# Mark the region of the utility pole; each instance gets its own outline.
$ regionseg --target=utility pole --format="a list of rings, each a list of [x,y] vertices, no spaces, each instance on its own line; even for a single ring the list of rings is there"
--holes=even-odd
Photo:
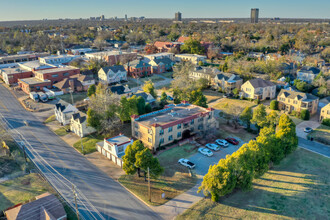
[[[77,203],[77,193],[76,192],[75,187],[73,184],[72,187],[75,203],[76,211],[77,219],[79,220],[79,213]]]
[[[148,166],[148,188],[149,202],[151,202],[151,194],[150,179],[150,170]]]

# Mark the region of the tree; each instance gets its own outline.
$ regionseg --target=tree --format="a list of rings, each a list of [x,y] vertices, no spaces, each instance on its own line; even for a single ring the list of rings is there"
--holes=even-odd
[[[237,96],[239,94],[239,90],[236,88],[232,91],[233,93],[233,94]]]
[[[157,178],[158,177],[163,173],[164,169],[160,164],[158,160],[158,158],[153,157],[153,156],[149,149],[145,148],[141,151],[137,152],[135,156],[136,160],[135,165],[136,167],[142,169],[144,172],[144,176],[146,180],[146,173],[149,167],[150,174],[153,178]]]
[[[300,114],[300,118],[303,120],[309,120],[310,118],[310,114],[309,110],[305,109],[301,110]]]
[[[270,126],[276,128],[276,126],[278,123],[279,118],[277,112],[273,110],[274,111],[271,111],[269,115],[266,116],[267,126]]]
[[[267,122],[266,118],[266,114],[267,115],[265,106],[262,103],[255,108],[253,112],[253,116],[251,120],[251,124],[252,123],[256,124],[259,129],[265,126]]]
[[[128,98],[129,109],[129,113],[130,117],[132,115],[139,115],[138,102],[137,98],[134,94],[132,97]]]
[[[158,50],[156,46],[152,45],[146,45],[145,49],[144,49],[147,55],[148,54],[152,54],[157,53]]]
[[[273,110],[278,110],[278,101],[274,100],[273,99],[270,103],[270,109]]]
[[[162,107],[163,107],[168,104],[167,99],[167,94],[163,91],[160,98],[160,102]]]
[[[146,105],[145,101],[143,97],[139,96],[137,99],[137,104],[138,114],[140,115],[145,114],[145,105]]]
[[[130,121],[130,107],[129,102],[126,97],[127,96],[122,96],[120,102],[120,108],[119,117],[122,122],[129,121]]]
[[[157,96],[154,86],[153,82],[150,80],[148,80],[148,82],[147,80],[143,86],[143,91],[150,94],[151,94],[156,100]]]
[[[197,89],[199,90],[193,90],[190,95],[189,102],[192,104],[207,108],[208,107],[207,104],[207,99],[202,92],[201,89]]]
[[[143,143],[139,140],[137,140],[133,142],[133,144],[128,145],[125,151],[125,155],[122,157],[123,163],[123,170],[124,170],[126,174],[131,175],[135,174],[137,170],[140,178],[140,172],[135,164],[136,162],[136,155],[137,153],[142,151],[145,149]]]
[[[292,120],[286,114],[282,114],[279,121],[278,129],[276,134],[276,138],[277,136],[278,140],[281,140],[281,145],[284,149],[284,155],[287,155],[294,151],[297,148],[298,144],[298,138],[296,134],[296,126]]]
[[[87,95],[89,97],[95,94],[96,92],[96,87],[94,84],[92,85],[88,88]]]
[[[205,54],[205,48],[201,45],[200,41],[196,40],[192,38],[189,38],[189,39],[185,41],[183,45],[181,46],[181,50],[187,53],[193,54],[197,54],[201,55]]]
[[[203,66],[204,64],[204,62],[203,61],[199,61],[198,64],[199,66]]]
[[[203,90],[204,89],[208,88],[210,84],[209,80],[205,78],[202,78],[198,79],[196,83],[198,88]]]
[[[330,127],[330,118],[326,118],[328,119],[323,119],[322,122],[322,124]]]
[[[150,103],[147,103],[145,106],[145,112],[148,113],[152,112],[152,105],[151,107]]]
[[[87,112],[87,125],[93,127],[98,130],[100,129],[101,123],[101,119],[102,117],[92,109],[90,107]]]
[[[246,124],[248,129],[250,129],[250,122],[253,116],[252,108],[250,107],[246,107],[243,111],[240,116],[240,120],[241,120]]]

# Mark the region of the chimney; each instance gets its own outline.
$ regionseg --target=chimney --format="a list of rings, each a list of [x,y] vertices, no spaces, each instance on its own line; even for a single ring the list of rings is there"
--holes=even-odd
[[[74,86],[75,82],[74,84],[74,79],[69,79],[69,86],[74,92],[75,88]]]

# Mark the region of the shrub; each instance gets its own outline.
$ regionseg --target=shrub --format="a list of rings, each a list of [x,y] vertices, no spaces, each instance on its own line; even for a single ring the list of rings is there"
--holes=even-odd
[[[323,119],[322,124],[330,127],[330,118],[328,119]]]
[[[260,104],[260,100],[258,99],[257,99],[253,101],[257,104]]]
[[[292,110],[290,114],[292,116],[299,117],[299,113],[297,111],[293,110]]]
[[[273,99],[270,103],[270,109],[273,110],[278,110],[278,101],[274,100]]]
[[[300,118],[303,120],[309,120],[310,118],[310,114],[309,110],[303,109],[300,114]]]

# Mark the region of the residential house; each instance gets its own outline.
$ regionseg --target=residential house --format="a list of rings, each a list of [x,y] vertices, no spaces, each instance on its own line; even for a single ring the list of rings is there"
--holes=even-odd
[[[122,82],[123,81],[127,81],[127,72],[123,65],[117,65],[115,66],[110,66],[101,68],[98,73],[98,76],[100,80],[109,84],[113,84]]]
[[[129,138],[122,134],[118,134],[120,135],[110,138],[105,138],[103,142],[101,142],[97,143],[96,147],[99,152],[106,157],[112,161],[117,165],[121,167],[123,166],[122,158],[125,154],[126,147],[131,144],[133,144],[133,139]]]
[[[67,220],[67,215],[62,204],[55,195],[51,194],[47,192],[36,197],[35,196],[36,200],[24,204],[20,204],[8,209],[4,212],[7,220]]]
[[[71,118],[73,114],[78,112],[78,109],[71,104],[68,103],[62,100],[61,100],[56,104],[55,105],[54,111],[56,119],[56,120],[60,122],[62,125],[66,125],[70,124]]]
[[[196,65],[200,64],[198,63],[200,62],[205,63],[207,57],[203,55],[191,54],[178,54],[174,57],[176,57],[176,61],[179,62],[190,62]]]
[[[330,119],[330,103],[328,104],[321,109],[320,114],[320,119],[321,123],[324,119]]]
[[[293,111],[295,111],[299,112],[304,109],[309,110],[310,114],[312,115],[316,113],[317,111],[318,106],[319,98],[313,95],[306,93],[299,92],[291,90],[288,90],[282,89],[278,95],[277,98],[278,103],[279,101],[279,109],[284,111],[290,113]]]
[[[243,83],[243,79],[238,75],[230,73],[219,72],[214,78],[214,82],[213,87],[217,89],[221,88],[221,89],[224,93],[228,93],[230,94],[232,93],[234,89],[240,90]]]
[[[208,80],[209,84],[213,84],[214,83],[214,79],[216,75],[220,73],[220,72],[217,68],[213,68],[207,67],[196,66],[193,71],[189,72],[189,78],[193,79],[194,80],[198,80],[203,78],[204,79]]]
[[[172,71],[173,65],[176,63],[170,59],[171,58],[165,57],[163,58],[156,58],[150,61],[149,63],[151,66],[152,75],[153,74],[157,74],[166,72],[171,71]]]
[[[135,78],[137,78],[149,76],[152,74],[151,69],[151,65],[141,60],[137,59],[124,65],[124,66],[127,71],[128,76]]]
[[[151,94],[141,91],[137,91],[137,92],[129,94],[129,97],[135,96],[134,95],[138,97],[142,97],[145,101],[145,102],[151,104],[149,105],[154,106],[156,102],[156,100]]]
[[[244,83],[241,87],[241,96],[245,97],[246,98],[264,100],[270,99],[274,99],[276,94],[276,85],[273,83],[269,81],[260,78],[256,78],[248,81]]]
[[[319,69],[315,67],[303,66],[297,73],[297,79],[304,81],[308,83],[312,83],[316,76],[320,73],[320,69]]]
[[[164,42],[156,41],[154,44],[154,45],[160,53],[163,52],[169,52],[174,48],[176,48],[179,52],[180,46],[180,44],[173,42]]]
[[[73,114],[71,118],[70,124],[70,128],[73,133],[80,137],[85,137],[85,136],[95,132],[97,131],[94,128],[87,125],[87,115],[79,111],[79,112]]]
[[[133,91],[126,85],[125,86],[123,85],[116,85],[114,86],[108,87],[108,91],[110,91],[110,92],[118,95],[129,94]]]
[[[164,109],[152,112],[141,116],[133,115],[131,117],[131,122],[132,136],[137,139],[141,140],[145,146],[154,151],[154,152],[162,146],[168,145],[180,140],[190,138],[196,135],[200,135],[205,134],[213,129],[218,128],[218,124],[214,110],[211,108],[205,108],[190,104],[187,102],[183,102],[180,104],[175,105],[173,104],[167,105]]]
[[[283,73],[285,75],[292,74],[292,75],[296,74],[297,70],[297,65],[295,63],[291,62],[292,63],[281,63],[280,68],[280,69]]]
[[[66,78],[59,82],[55,84],[53,84],[53,87],[55,87],[62,91],[63,91],[64,94],[71,92],[71,91],[76,92],[87,91],[90,85],[94,85],[95,84],[95,80],[92,77],[84,75],[78,74],[80,75],[76,75],[69,77],[71,78]]]

